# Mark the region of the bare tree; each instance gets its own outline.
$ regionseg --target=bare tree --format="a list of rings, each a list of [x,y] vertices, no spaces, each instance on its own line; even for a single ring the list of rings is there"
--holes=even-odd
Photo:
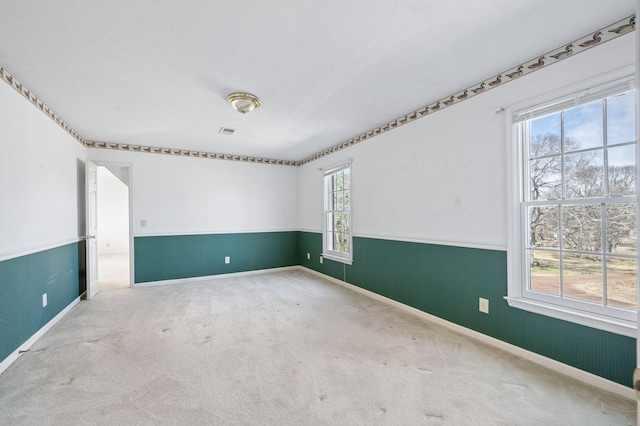
[[[605,194],[605,170],[599,151],[587,151],[564,155],[564,174],[559,134],[548,133],[543,135],[532,135],[529,146],[530,187],[532,200],[552,200],[562,198],[564,184],[565,199],[601,197],[607,195],[630,195],[636,193],[636,171],[634,166],[608,166],[608,194]],[[562,206],[562,227],[563,247],[575,250],[599,252],[602,248],[602,208],[600,204]],[[608,204],[606,208],[605,226],[606,232],[606,250],[613,253],[619,245],[628,240],[635,231],[635,206],[632,202],[623,204]],[[530,239],[530,247],[558,247],[558,206],[534,206],[529,211]],[[579,141],[567,137],[564,142],[564,152],[570,152],[580,147]]]

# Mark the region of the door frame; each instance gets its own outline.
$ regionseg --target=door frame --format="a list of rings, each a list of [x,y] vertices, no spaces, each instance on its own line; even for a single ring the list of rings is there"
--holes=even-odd
[[[87,163],[91,162],[97,166],[95,167],[110,167],[127,168],[128,184],[128,233],[129,255],[129,289],[134,287],[135,268],[134,257],[133,214],[133,167],[132,163],[94,160],[87,159]],[[89,195],[89,188],[87,183],[87,188],[85,189],[86,195],[85,197],[88,211]],[[87,275],[90,275],[89,266],[90,259],[89,256],[90,252],[87,252]],[[87,297],[89,294],[89,280],[87,280]],[[87,250],[89,250],[89,237],[87,233]],[[89,218],[87,218],[87,230],[89,225]],[[97,249],[97,239],[96,241],[96,251]]]
[[[97,167],[96,163],[88,159],[85,163],[85,233],[84,237],[86,248],[85,263],[86,285],[86,296],[87,300],[92,299],[99,291],[99,286],[97,264]]]

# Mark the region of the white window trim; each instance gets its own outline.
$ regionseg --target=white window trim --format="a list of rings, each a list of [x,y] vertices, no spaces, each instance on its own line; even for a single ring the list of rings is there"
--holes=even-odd
[[[523,245],[525,232],[522,220],[522,203],[520,202],[524,186],[522,168],[522,147],[518,140],[519,136],[516,129],[514,117],[522,114],[519,107],[511,107],[506,109],[506,125],[507,183],[507,224],[508,228],[507,245],[507,294],[504,298],[511,307],[594,328],[633,338],[637,337],[637,327],[636,320],[627,320],[580,309],[572,306],[564,300],[557,304],[547,301],[526,297],[523,290],[526,280],[525,263]],[[601,87],[590,86],[594,89],[583,90],[586,94],[611,86],[617,85],[619,81],[611,81],[604,84],[602,76],[599,80]],[[565,95],[575,95],[581,91],[576,87],[566,89]],[[534,99],[528,105],[540,105],[544,103],[545,99]],[[634,86],[633,77],[627,76],[621,80],[627,81],[630,86]],[[553,102],[554,97],[547,97],[546,102]],[[637,151],[640,151],[640,145],[637,145]],[[636,316],[635,312],[632,317]]]
[[[323,258],[351,265],[353,262],[353,216],[352,212],[353,200],[353,190],[352,160],[350,159],[336,165],[321,169],[323,173],[323,232],[322,236],[323,242],[323,248],[321,254]],[[349,244],[350,250],[348,254],[345,254],[327,249],[327,190],[328,192],[326,177],[328,175],[347,168],[350,170],[349,179],[350,204],[349,215]]]

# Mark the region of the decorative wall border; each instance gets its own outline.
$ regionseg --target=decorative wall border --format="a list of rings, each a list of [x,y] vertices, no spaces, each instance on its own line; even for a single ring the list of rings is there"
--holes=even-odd
[[[40,110],[44,113],[70,135],[80,143],[86,147],[138,152],[153,153],[222,160],[239,161],[244,162],[266,164],[293,166],[300,166],[300,161],[275,159],[240,155],[196,151],[168,148],[164,148],[130,144],[124,144],[105,142],[91,141],[84,138],[65,121],[30,90],[8,71],[4,67],[0,66],[0,77],[8,84]]]
[[[236,161],[265,164],[295,166],[299,165],[300,161],[275,159],[258,157],[241,155],[217,153],[177,149],[171,148],[166,148],[129,144],[122,144],[105,142],[91,141],[84,141],[84,146],[91,148],[108,149],[115,150],[150,153],[173,155],[201,158]]]
[[[196,151],[129,144],[112,143],[86,140],[65,121],[4,68],[0,65],[0,75],[4,81],[21,94],[85,147],[170,155],[277,165],[300,166],[316,160],[421,118],[432,114],[526,75],[534,72],[635,30],[636,26],[636,16],[632,15],[615,23],[514,67],[453,94],[373,129],[298,161],[264,158],[252,156]]]
[[[7,71],[4,67],[0,66],[0,77],[8,84],[40,110],[80,143],[84,145],[85,139],[77,132],[65,121],[25,86],[21,83],[11,74]]]
[[[423,117],[429,115],[505,84],[523,76],[547,67],[560,61],[635,30],[636,26],[636,17],[633,15],[604,28],[544,54],[458,92],[453,94],[387,123],[297,162],[299,166],[308,163],[386,132]]]

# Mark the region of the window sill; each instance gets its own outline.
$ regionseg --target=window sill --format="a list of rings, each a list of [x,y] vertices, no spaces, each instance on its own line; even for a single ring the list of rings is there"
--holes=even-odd
[[[326,253],[321,253],[321,254],[323,258],[338,262],[343,263],[350,265],[352,265],[353,261],[352,259],[341,257]]]
[[[541,302],[529,299],[510,297],[504,297],[510,307],[512,307],[566,321],[633,338],[637,338],[636,325],[634,322],[609,317],[556,305]]]

